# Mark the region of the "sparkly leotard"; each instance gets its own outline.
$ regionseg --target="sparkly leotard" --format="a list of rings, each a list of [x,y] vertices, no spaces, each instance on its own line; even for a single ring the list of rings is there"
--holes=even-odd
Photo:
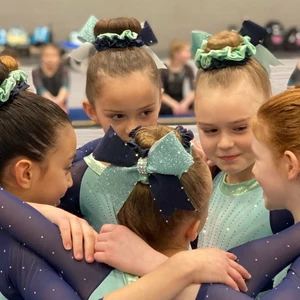
[[[114,269],[103,264],[94,263],[90,264],[83,261],[75,261],[71,252],[63,249],[59,232],[56,226],[43,217],[40,213],[25,203],[0,188],[0,290],[7,299],[37,299],[37,293],[45,299],[60,299],[99,299],[114,289],[118,289],[119,285],[112,287],[114,283],[112,279],[107,279]],[[247,268],[252,275],[252,279],[247,283],[249,290],[247,294],[239,293],[223,285],[202,285],[197,298],[198,300],[211,299],[233,300],[246,299],[252,299],[267,285],[272,277],[297,258],[300,253],[300,244],[296,238],[300,232],[300,224],[297,224],[282,232],[230,250],[237,255],[241,264]],[[293,265],[286,278],[279,286],[262,297],[265,300],[283,299],[281,295],[285,295],[284,299],[295,300],[300,298],[300,262],[298,258]],[[124,275],[117,272],[116,278]],[[128,279],[124,284],[130,283]]]

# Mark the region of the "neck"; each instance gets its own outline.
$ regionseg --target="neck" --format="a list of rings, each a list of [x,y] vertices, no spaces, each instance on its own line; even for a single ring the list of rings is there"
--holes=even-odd
[[[235,184],[247,181],[255,178],[252,172],[253,165],[251,165],[251,166],[244,170],[238,173],[234,174],[227,174],[226,179],[226,183],[233,184]]]
[[[295,223],[296,223],[300,222],[300,201],[299,203],[300,195],[300,189],[298,189],[298,185],[297,187],[296,185],[294,190],[290,189],[291,192],[289,196],[288,197],[286,208],[288,210],[292,213]]]
[[[176,254],[180,252],[186,251],[190,249],[190,243],[188,243],[188,245],[183,246],[171,247],[168,249],[161,251],[160,252],[166,256],[169,257],[171,257]]]

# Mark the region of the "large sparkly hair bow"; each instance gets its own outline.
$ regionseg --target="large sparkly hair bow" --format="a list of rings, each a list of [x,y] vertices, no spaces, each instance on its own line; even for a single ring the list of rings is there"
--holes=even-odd
[[[177,210],[181,210],[196,211],[180,182],[181,175],[188,171],[190,167],[194,162],[192,156],[172,131],[158,141],[149,149],[143,149],[135,143],[134,138],[129,142],[123,142],[111,126],[99,145],[101,149],[97,149],[98,156],[95,159],[111,164],[100,175],[95,185],[96,189],[95,194],[101,196],[101,216],[97,215],[103,224],[108,223],[117,223],[116,216],[129,196],[138,182],[149,184],[153,200],[165,221],[167,222],[173,213]],[[183,130],[179,127],[179,132],[183,133],[183,140],[185,140],[187,145],[193,137],[192,133]]]
[[[213,35],[200,31],[192,31],[192,51],[195,56],[195,63],[197,67],[206,71],[209,70],[218,69],[236,65],[243,65],[247,63],[249,57],[253,56],[266,70],[270,75],[271,71],[270,65],[277,66],[282,64],[279,60],[264,47],[260,44],[266,35],[266,30],[262,27],[251,21],[248,20],[243,22],[243,26],[239,33],[242,38],[242,43],[234,49],[229,46],[219,50],[211,50],[208,52],[205,51],[209,38]]]
[[[29,85],[27,85],[26,81],[28,77],[28,76],[24,71],[20,70],[14,70],[9,73],[8,78],[6,78],[0,86],[0,107],[4,104],[9,100],[14,98],[21,91],[28,89]]]
[[[94,28],[98,21],[97,17],[91,16],[86,23],[82,29],[79,33],[78,38],[83,44],[78,48],[71,53],[70,56],[72,58],[76,61],[81,62],[85,59],[89,57],[90,54],[106,50],[112,48],[117,48],[140,47],[146,50],[152,58],[156,64],[158,69],[164,69],[167,67],[148,46],[156,44],[158,42],[155,36],[153,31],[148,22],[141,23],[142,29],[140,34],[127,30],[120,34],[108,33],[100,34],[97,38],[94,34]]]

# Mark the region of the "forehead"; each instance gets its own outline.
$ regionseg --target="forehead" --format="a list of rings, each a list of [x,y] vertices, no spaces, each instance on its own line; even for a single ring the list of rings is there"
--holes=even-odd
[[[71,157],[71,156],[75,154],[76,148],[76,137],[75,132],[72,126],[68,125],[59,130],[59,132],[57,138],[56,147],[55,149],[52,153],[52,158],[56,157],[57,158],[63,160],[64,160]]]
[[[199,122],[216,123],[226,123],[235,121],[237,119],[250,118],[254,116],[259,108],[265,100],[263,94],[244,81],[240,83],[227,88],[222,88],[218,87],[214,88],[206,86],[198,87],[195,102],[195,110],[198,123]]]
[[[129,75],[125,77],[106,78],[101,87],[99,98],[95,100],[95,105],[100,107],[101,109],[106,110],[125,111],[129,110],[142,108],[148,105],[159,103],[159,98],[160,90],[145,73],[136,72]]]

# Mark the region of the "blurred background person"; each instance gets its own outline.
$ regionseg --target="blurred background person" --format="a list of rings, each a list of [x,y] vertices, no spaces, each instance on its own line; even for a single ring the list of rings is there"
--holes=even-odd
[[[162,86],[164,90],[162,101],[162,105],[160,113],[162,115],[187,115],[192,114],[192,107],[194,99],[194,70],[187,64],[191,57],[190,46],[188,42],[181,40],[174,40],[170,43],[169,50],[169,58],[166,62],[167,69],[162,69],[161,72]]]
[[[69,77],[67,68],[62,64],[62,53],[61,49],[57,46],[53,44],[48,44],[42,47],[41,54],[41,62],[40,66],[32,71],[32,77],[34,85],[36,89],[37,94],[51,100],[59,105],[63,110],[68,111],[67,106],[69,91]]]

